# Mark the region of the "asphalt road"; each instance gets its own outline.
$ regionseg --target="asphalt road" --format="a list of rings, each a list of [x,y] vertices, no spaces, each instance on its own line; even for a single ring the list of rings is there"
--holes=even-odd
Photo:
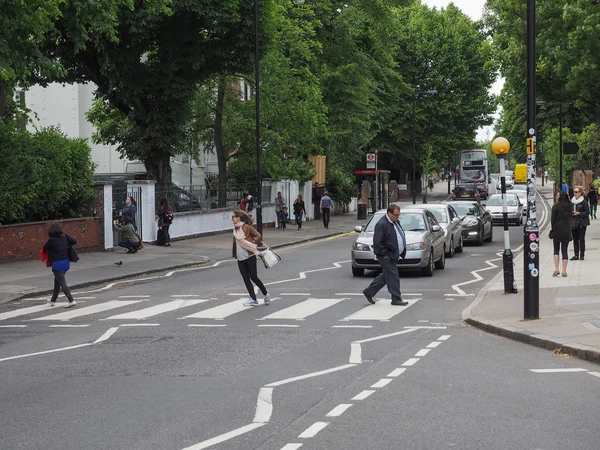
[[[352,278],[348,252],[355,236],[346,236],[281,250],[282,262],[270,270],[258,269],[274,300],[271,305],[240,309],[245,293],[235,262],[223,262],[216,266],[164,274],[147,280],[92,288],[76,294],[80,304],[72,310],[40,306],[42,300],[30,300],[0,308],[0,416],[2,449],[243,449],[439,449],[443,448],[536,449],[597,448],[600,432],[597,426],[600,374],[597,366],[487,334],[463,324],[458,317],[477,292],[498,270],[498,254],[503,249],[502,236],[497,226],[493,242],[480,247],[468,247],[429,279],[412,272],[401,274],[402,293],[411,304],[405,308],[390,308],[388,292],[380,291],[378,303],[371,307],[360,293],[375,274]],[[510,227],[515,250],[522,240],[522,228]],[[539,369],[582,369],[578,371],[539,373]]]

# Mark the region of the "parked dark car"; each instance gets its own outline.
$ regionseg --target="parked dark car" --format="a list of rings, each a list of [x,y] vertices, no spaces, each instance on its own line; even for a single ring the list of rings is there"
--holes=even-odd
[[[464,184],[459,184],[454,188],[453,193],[453,200],[479,200],[480,196],[479,190],[476,183],[466,183]]]
[[[491,242],[493,238],[493,228],[492,217],[490,213],[484,210],[478,201],[451,201],[447,203],[454,207],[459,216],[462,220],[463,226],[463,240],[466,242],[474,242],[478,245],[483,245],[484,241]]]

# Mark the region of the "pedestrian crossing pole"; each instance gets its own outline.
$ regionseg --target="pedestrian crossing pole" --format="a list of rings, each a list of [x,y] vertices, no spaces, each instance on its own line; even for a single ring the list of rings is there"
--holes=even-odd
[[[527,150],[527,168],[528,172],[527,191],[527,218],[524,229],[524,319],[529,320],[539,319],[539,226],[537,220],[536,197],[536,72],[536,0],[527,0]]]

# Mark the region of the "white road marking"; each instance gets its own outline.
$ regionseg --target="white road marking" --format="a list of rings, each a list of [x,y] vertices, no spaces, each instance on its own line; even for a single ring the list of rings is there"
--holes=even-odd
[[[600,372],[586,372],[590,375],[600,378]]]
[[[288,443],[284,447],[283,446],[281,450],[296,450],[300,448],[304,444],[296,443]]]
[[[447,329],[447,327],[445,326],[408,326],[402,328],[409,329]]]
[[[315,436],[315,435],[329,425],[328,424],[327,422],[316,422],[308,428],[297,437],[302,438],[311,438]]]
[[[367,398],[375,392],[375,390],[364,390],[351,399],[352,400],[363,400]]]
[[[389,320],[402,312],[417,302],[420,299],[410,299],[412,300],[407,300],[408,304],[407,306],[393,306],[389,302],[380,300],[374,305],[369,305],[354,313],[340,320],[341,321],[364,320],[371,320],[378,321]]]
[[[299,325],[281,324],[261,324],[257,326],[259,327],[272,328],[282,327],[285,328],[295,328],[299,327]]]
[[[427,355],[430,351],[430,349],[420,349],[415,355],[415,357],[422,357]]]
[[[328,414],[327,412],[326,417],[338,417],[343,414],[346,410],[352,406],[352,404],[341,404],[332,409]]]
[[[55,325],[50,325],[47,327],[54,328],[79,328],[88,327],[91,325],[87,324],[53,324]]]
[[[534,372],[535,373],[565,373],[584,372],[588,372],[588,370],[581,368],[559,368],[555,369],[531,369],[530,371]]]
[[[77,294],[74,294],[75,301],[76,299],[77,301],[81,300],[96,299],[96,297],[95,296],[85,297],[79,297],[75,295]]]
[[[174,298],[185,297],[198,297],[201,295],[197,294],[184,294],[180,295],[171,295],[170,297]]]
[[[406,368],[398,368],[396,369],[387,375],[387,377],[397,377],[406,371]]]
[[[160,324],[156,323],[133,323],[131,324],[120,324],[121,327],[153,327],[160,326]]]
[[[227,295],[229,296],[245,297],[244,296],[248,297],[248,294],[246,293],[231,293],[229,294]]]
[[[435,342],[432,342],[425,347],[430,348],[435,348],[439,346],[440,344],[441,346],[441,342],[437,341],[433,341]]]
[[[362,353],[361,344],[357,342],[353,342],[352,344],[351,342],[351,349],[349,359],[349,363],[354,364],[361,364],[362,362]]]
[[[44,305],[39,305],[18,309],[0,314],[0,321],[5,320],[12,318],[44,311],[53,310],[53,307],[47,304],[42,304]],[[65,301],[60,303],[56,303],[56,307],[61,307],[67,304]]]
[[[333,295],[340,296],[364,296],[364,294],[362,293],[336,293]]]
[[[62,348],[50,350],[39,352],[25,354],[4,358],[0,359],[0,362],[17,359],[28,357],[59,352],[85,347],[93,345],[93,343],[86,343]]]
[[[252,423],[236,429],[199,443],[189,447],[182,450],[202,450],[221,443],[254,430],[261,427],[265,425],[264,423]]]
[[[308,293],[281,293],[278,295],[283,296],[308,296],[312,294]]]
[[[380,388],[384,387],[392,381],[392,379],[388,378],[382,378],[377,382],[372,385],[371,388]]]
[[[372,328],[372,325],[335,325],[331,327],[334,328],[348,328],[353,329],[351,328],[358,329],[368,329]]]
[[[228,325],[224,324],[189,324],[186,326],[191,327],[225,327]]]
[[[427,323],[430,321],[428,320],[418,320],[419,323]]]
[[[243,311],[248,310],[253,307],[244,306],[244,301],[247,300],[248,296],[246,296],[230,302],[204,310],[184,317],[184,319],[224,319],[232,315]],[[272,301],[277,300],[274,297]]]
[[[0,328],[24,328],[28,326],[29,325],[0,325]]]
[[[174,300],[169,302],[156,305],[139,310],[108,317],[106,320],[140,320],[144,319],[165,313],[192,306],[208,301],[209,300]]]
[[[373,337],[361,340],[354,342],[361,344],[369,342],[371,342],[383,339],[400,335],[416,331],[416,328],[410,328],[412,329],[407,329],[400,331],[387,334]]]
[[[443,335],[437,339],[439,340],[437,341],[444,341],[448,340],[451,336],[452,335]]]
[[[273,408],[272,402],[272,398],[273,388],[262,387],[259,392],[255,416],[253,422],[256,423],[268,423],[272,414]]]
[[[319,299],[315,298],[310,298],[302,302],[275,312],[262,318],[261,320],[276,319],[281,320],[279,319],[296,320],[303,319],[332,306],[344,300],[348,300],[348,298]]]
[[[276,387],[287,384],[297,381],[315,377],[354,367],[357,365],[355,364],[347,364],[345,365],[339,366],[324,370],[294,377],[267,384],[265,387]]]
[[[401,365],[403,366],[412,366],[417,362],[419,361],[419,358],[410,358]]]
[[[122,301],[115,300],[101,303],[82,308],[72,308],[66,312],[51,315],[33,319],[33,321],[67,321],[74,318],[90,315],[135,304],[140,302],[140,300],[136,300]]]
[[[97,344],[103,342],[107,340],[117,331],[119,327],[111,327],[110,329],[105,332],[102,336],[95,341],[94,340],[93,344]]]
[[[131,295],[129,296],[120,296],[117,298],[125,298],[123,299],[129,298],[133,298],[131,299],[138,298],[150,298],[150,295]]]

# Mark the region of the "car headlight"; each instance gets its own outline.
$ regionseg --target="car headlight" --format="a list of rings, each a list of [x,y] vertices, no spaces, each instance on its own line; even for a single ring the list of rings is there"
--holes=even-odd
[[[463,220],[463,224],[468,227],[471,226],[476,226],[478,223],[477,219],[473,218],[466,218]]]
[[[416,243],[408,244],[406,248],[407,252],[409,250],[422,250],[426,248],[426,247],[425,243],[421,242]]]
[[[355,250],[362,251],[369,251],[370,249],[368,245],[355,242],[353,245],[353,249]]]

